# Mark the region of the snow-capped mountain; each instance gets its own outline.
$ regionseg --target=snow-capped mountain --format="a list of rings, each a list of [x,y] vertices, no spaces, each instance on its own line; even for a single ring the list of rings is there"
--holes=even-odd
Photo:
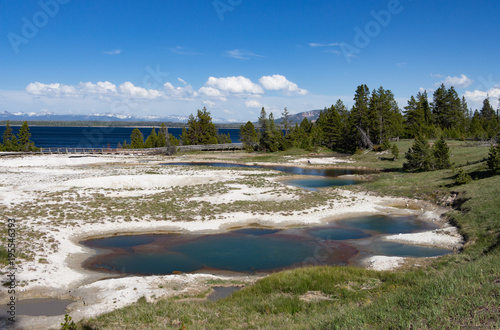
[[[188,120],[189,116],[181,115],[170,115],[162,116],[152,115],[143,117],[139,117],[129,114],[103,113],[93,113],[86,115],[56,114],[48,112],[42,112],[38,113],[32,112],[27,113],[19,112],[11,113],[7,111],[0,112],[0,120],[22,121],[26,120],[31,121],[35,120],[40,121],[128,121],[133,122],[148,121],[163,122],[186,123]],[[213,123],[229,123],[233,121],[221,118],[213,119]]]

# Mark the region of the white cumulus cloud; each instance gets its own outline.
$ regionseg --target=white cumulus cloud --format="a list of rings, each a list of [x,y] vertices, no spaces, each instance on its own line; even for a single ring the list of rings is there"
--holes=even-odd
[[[151,100],[159,98],[163,96],[163,95],[164,94],[157,90],[151,89],[144,89],[146,88],[136,86],[130,82],[125,82],[119,86],[120,90],[121,93],[132,98],[146,99]]]
[[[276,74],[272,76],[264,76],[259,79],[260,84],[267,90],[283,90],[285,93],[290,94],[307,95],[308,91],[304,89],[300,89],[296,84],[290,81],[283,75]]]
[[[117,89],[115,85],[107,81],[103,82],[98,82],[95,84],[91,82],[81,82],[79,85],[79,89],[81,93],[96,94],[113,94],[117,93]]]
[[[203,102],[202,100],[202,104],[210,108],[212,108],[216,106],[216,103],[212,101],[208,100],[204,100]]]
[[[256,100],[249,100],[245,101],[245,106],[248,108],[262,108],[262,106],[260,102]]]
[[[26,88],[27,92],[33,95],[41,96],[60,97],[78,97],[78,93],[74,86],[59,84],[60,83],[44,84],[39,82],[35,82],[29,84]]]
[[[175,87],[169,82],[168,82],[164,84],[165,92],[166,96],[178,99],[185,99],[187,100],[197,96],[197,92],[194,91],[191,85],[187,84],[186,83],[184,87]]]
[[[464,96],[467,100],[470,106],[475,109],[480,109],[482,106],[484,100],[489,97],[492,105],[498,104],[498,100],[500,97],[500,86],[496,86],[486,91],[477,90],[469,91],[464,92]]]
[[[226,101],[227,99],[222,93],[221,91],[213,87],[201,87],[198,91],[199,94],[202,95],[212,98],[215,98],[222,101]]]
[[[215,88],[222,92],[240,94],[263,94],[264,92],[261,86],[252,82],[251,80],[242,76],[234,77],[222,77],[224,78],[209,77],[209,78],[205,85],[211,87]]]
[[[463,74],[459,77],[453,77],[449,76],[447,77],[442,81],[435,84],[437,86],[443,84],[447,86],[453,86],[457,88],[465,88],[471,85],[473,81],[465,75]]]

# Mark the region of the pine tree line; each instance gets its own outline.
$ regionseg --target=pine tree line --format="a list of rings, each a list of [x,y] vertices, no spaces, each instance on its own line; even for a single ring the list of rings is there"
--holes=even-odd
[[[9,121],[6,122],[6,127],[2,135],[2,143],[0,143],[0,151],[35,151],[39,150],[35,147],[35,143],[30,140],[31,135],[27,121],[24,121],[17,135],[13,134],[13,130],[10,125]]]
[[[488,99],[485,99],[481,110],[472,112],[468,107],[465,98],[460,99],[453,86],[448,89],[442,84],[434,93],[430,103],[426,92],[421,92],[411,97],[403,113],[397,103],[392,92],[381,87],[371,92],[367,85],[359,85],[355,91],[354,104],[350,111],[340,99],[332,106],[324,109],[314,123],[305,118],[301,123],[292,127],[288,121],[288,111],[286,107],[282,114],[283,122],[281,126],[275,124],[273,114],[268,114],[263,107],[258,120],[259,126],[257,130],[251,122],[240,127],[240,138],[248,150],[257,149],[270,152],[288,149],[294,147],[308,150],[322,146],[336,151],[353,152],[359,149],[368,149],[375,148],[383,150],[391,148],[390,140],[397,140],[401,138],[409,138],[424,137],[428,139],[440,137],[458,139],[492,139],[500,130],[499,110],[495,113]]]
[[[196,118],[192,113],[188,120],[188,128],[184,127],[179,140],[168,132],[168,128],[163,123],[156,134],[156,128],[153,128],[149,136],[144,141],[144,136],[140,130],[136,128],[132,131],[129,144],[125,141],[117,147],[120,148],[130,148],[134,149],[168,147],[183,145],[195,145],[218,144],[223,144],[232,142],[229,134],[218,134],[216,127],[213,123],[209,112],[204,106],[203,110],[198,110]]]

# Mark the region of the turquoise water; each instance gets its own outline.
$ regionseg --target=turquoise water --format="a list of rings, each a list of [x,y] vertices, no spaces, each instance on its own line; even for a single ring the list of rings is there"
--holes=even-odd
[[[374,254],[379,255],[391,256],[404,257],[433,257],[445,255],[450,253],[450,251],[446,249],[442,249],[433,247],[421,246],[414,246],[391,242],[379,241],[380,242],[375,242],[368,247],[368,250]]]
[[[297,179],[283,180],[283,182],[289,185],[298,187],[309,190],[316,191],[320,188],[333,187],[337,187],[349,185],[354,185],[360,182],[350,178],[331,178],[327,177],[325,178],[317,178]]]
[[[130,242],[125,249],[118,247],[112,248],[113,253],[106,256],[99,256],[93,261],[86,263],[90,268],[124,273],[150,275],[169,274],[176,272],[188,273],[198,271],[208,271],[212,270],[249,273],[258,272],[269,272],[290,267],[302,266],[302,262],[313,256],[318,246],[325,245],[320,243],[313,237],[306,237],[283,235],[283,232],[266,235],[257,235],[232,232],[223,234],[198,236],[192,235],[161,235],[146,235],[148,239],[153,239],[152,244],[142,245],[135,240],[143,241],[144,235],[126,237]],[[347,259],[357,252],[354,248],[330,242],[329,247],[337,252],[328,258],[331,264],[345,264]],[[85,242],[87,246],[93,247],[106,245],[110,249],[109,243],[102,244],[98,242],[107,239],[99,239]]]
[[[325,240],[349,240],[365,238],[372,236],[365,232],[359,230],[343,228],[322,228],[320,229],[315,229],[309,230],[309,233],[315,237]]]
[[[271,169],[291,174],[300,175],[317,176],[317,178],[293,179],[287,180],[283,180],[283,182],[289,185],[298,187],[309,190],[315,191],[321,188],[336,186],[354,185],[360,182],[353,178],[339,177],[341,176],[357,174],[366,174],[373,173],[372,171],[351,169],[327,168],[322,169],[314,168],[289,166],[269,165],[252,165],[225,163],[219,163],[201,162],[189,163],[181,162],[179,163],[167,163],[161,164],[167,166],[206,166],[224,168],[258,168]]]
[[[255,228],[241,229],[225,233],[209,235],[178,234],[157,235],[119,236],[81,242],[86,246],[97,249],[106,249],[99,254],[89,259],[84,263],[84,267],[96,270],[129,274],[156,275],[199,272],[208,273],[233,272],[243,273],[268,272],[314,264],[347,265],[350,259],[361,252],[371,254],[393,256],[420,257],[440,256],[452,251],[436,248],[415,246],[381,241],[380,238],[387,233],[411,232],[435,229],[436,226],[423,222],[414,217],[371,216],[347,220],[316,227],[285,229],[263,229]]]
[[[354,219],[339,221],[339,225],[368,232],[374,232],[384,234],[392,234],[416,232],[432,229],[437,229],[437,227],[433,226],[426,222],[418,220],[414,216],[402,217],[392,217],[381,215],[376,216],[371,216],[361,217]]]

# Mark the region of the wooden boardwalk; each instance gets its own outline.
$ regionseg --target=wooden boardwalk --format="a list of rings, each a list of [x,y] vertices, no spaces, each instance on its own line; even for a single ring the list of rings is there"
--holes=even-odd
[[[133,149],[117,148],[40,148],[40,150],[34,153],[51,154],[113,154],[136,155],[161,154],[169,151],[168,146],[164,148]],[[234,143],[230,144],[221,144],[199,145],[195,145],[177,146],[177,151],[183,152],[194,151],[230,151],[243,150],[244,148],[243,143]]]

